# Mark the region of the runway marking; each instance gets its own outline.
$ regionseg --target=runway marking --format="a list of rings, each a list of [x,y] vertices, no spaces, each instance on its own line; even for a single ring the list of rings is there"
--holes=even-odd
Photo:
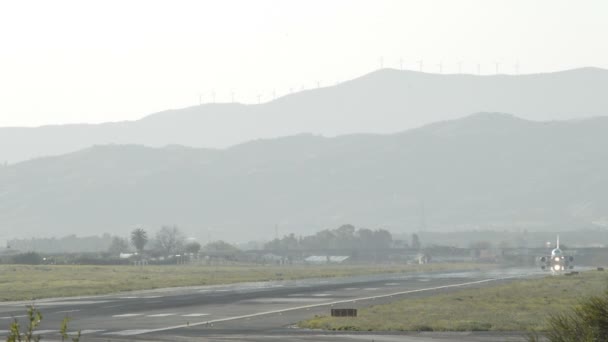
[[[318,302],[330,299],[331,298],[321,297],[312,298],[308,297],[282,297],[278,298],[258,298],[242,301],[248,303],[261,303],[265,304],[280,303],[286,304],[287,303],[291,303],[314,302]]]
[[[122,304],[118,304],[120,305],[116,305],[104,306],[100,308],[112,308],[122,306]]]
[[[152,329],[131,329],[133,330],[128,330],[118,331],[105,333],[102,335],[111,335],[128,336],[137,335],[146,333],[151,332],[154,330]]]
[[[20,318],[24,318],[28,316],[26,315],[18,315],[16,316],[10,316],[0,317],[0,319],[7,319]]]
[[[128,296],[124,297],[117,297],[120,299],[137,299],[140,297],[134,296]]]
[[[332,295],[328,293],[318,293],[316,294],[312,294],[312,296],[317,297],[327,297]]]
[[[206,313],[192,313],[190,314],[185,314],[180,316],[185,317],[197,317],[210,315]]]
[[[149,299],[158,298],[162,298],[163,296],[158,295],[156,296],[149,296],[139,297],[142,299]]]
[[[144,314],[131,313],[127,313],[129,314],[122,314],[114,315],[111,317],[119,318],[130,317],[141,316]]]
[[[67,313],[78,312],[81,310],[77,309],[73,309],[75,310],[66,310],[54,312],[57,313]]]
[[[344,290],[350,291],[355,290],[359,290],[359,288],[349,287],[351,288],[345,288]]]
[[[146,317],[165,317],[177,315],[176,313],[159,313],[161,314],[156,314],[146,315]]]
[[[385,286],[397,286],[401,284],[398,283],[386,283]]]
[[[370,291],[375,291],[379,289],[380,288],[366,288],[363,290]]]
[[[163,331],[186,328],[194,326],[209,325],[224,322],[245,319],[262,316],[276,314],[281,314],[287,312],[335,305],[338,304],[351,303],[359,301],[371,300],[407,294],[431,291],[449,288],[460,287],[502,280],[524,277],[528,275],[518,275],[506,277],[486,279],[475,281],[439,286],[427,288],[396,292],[388,294],[348,299],[330,302],[306,305],[283,309],[274,310],[244,315],[229,317],[206,321],[178,325],[153,329],[127,330],[116,333],[105,333],[110,334],[135,335]]]
[[[48,334],[57,333],[60,331],[58,330],[37,330],[39,331],[35,331],[36,335],[41,334]]]
[[[110,302],[109,300],[105,300],[95,301],[91,300],[91,301],[82,300],[80,301],[66,301],[46,302],[42,302],[36,303],[36,306],[47,306],[60,305],[58,306],[65,305],[83,305],[96,304],[100,304]]]
[[[81,330],[80,333],[81,335],[92,334],[102,332],[107,330],[103,329],[97,330],[93,329],[84,329],[86,330]],[[76,331],[68,333],[70,334],[70,335],[79,333]]]

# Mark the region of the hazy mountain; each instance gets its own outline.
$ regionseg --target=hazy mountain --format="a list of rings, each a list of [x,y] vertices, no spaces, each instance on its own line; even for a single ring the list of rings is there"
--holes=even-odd
[[[174,144],[196,147],[225,147],[254,139],[287,136],[302,133],[310,133],[328,136],[356,133],[392,133],[442,120],[458,118],[477,112],[508,112],[525,119],[540,120],[573,119],[608,114],[608,97],[604,94],[608,86],[608,70],[587,68],[554,73],[514,76],[442,75],[384,69],[335,86],[299,92],[261,105],[211,104],[157,113],[136,121],[87,125],[68,125],[33,128],[0,128],[0,161],[16,162],[39,156],[56,155],[74,151],[97,144],[138,144],[156,147]]]
[[[451,230],[477,226],[483,228],[573,229],[608,218],[608,133],[608,118],[553,122],[532,122],[504,114],[478,114],[461,119],[438,123],[396,134],[384,135],[351,135],[329,138],[309,135],[254,141],[223,150],[196,149],[176,146],[161,148],[115,145],[97,146],[66,155],[38,159],[0,168],[0,230],[11,236],[85,234],[106,232],[126,234],[137,223],[154,230],[163,223],[176,223],[194,236],[238,240],[273,237],[275,223],[281,232],[310,232],[348,222],[372,228],[384,227],[397,231],[425,229]]]

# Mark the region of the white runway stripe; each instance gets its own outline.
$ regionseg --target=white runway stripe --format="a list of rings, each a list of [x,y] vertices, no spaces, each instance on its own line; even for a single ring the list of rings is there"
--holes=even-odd
[[[80,332],[81,335],[92,334],[102,332],[107,330],[103,329],[99,330],[90,329],[86,329],[81,331]],[[74,335],[78,333],[77,331],[72,331],[74,332],[69,332],[69,335]]]
[[[4,319],[4,320],[8,319],[19,318],[23,318],[28,316],[26,315],[18,315],[16,316],[10,316],[0,317],[0,319]]]
[[[192,313],[190,314],[185,314],[180,316],[185,317],[197,317],[210,315],[206,313]]]
[[[127,313],[129,314],[122,314],[114,315],[111,317],[119,318],[130,317],[141,316],[144,314],[131,313]]]
[[[112,335],[125,336],[129,336],[143,334],[148,332],[152,332],[154,330],[148,329],[133,329],[131,330],[127,330],[111,332],[104,333],[103,335]]]
[[[36,336],[37,335],[58,333],[60,331],[58,330],[37,330],[39,331],[35,331]]]
[[[146,317],[164,317],[173,316],[177,314],[175,313],[158,313],[160,314],[156,314],[146,315]]]
[[[78,312],[81,310],[76,309],[74,310],[66,310],[54,312],[57,313],[67,313]]]
[[[75,301],[58,301],[42,302],[36,303],[36,306],[53,306],[58,305],[56,306],[62,305],[60,306],[75,305],[85,305],[100,304],[109,302],[111,301],[105,300],[79,300]]]

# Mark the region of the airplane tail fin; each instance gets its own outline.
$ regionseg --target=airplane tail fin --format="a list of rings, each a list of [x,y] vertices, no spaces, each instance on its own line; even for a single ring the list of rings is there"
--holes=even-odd
[[[556,248],[558,248],[559,250],[560,246],[559,239],[559,235],[557,235],[557,243]]]

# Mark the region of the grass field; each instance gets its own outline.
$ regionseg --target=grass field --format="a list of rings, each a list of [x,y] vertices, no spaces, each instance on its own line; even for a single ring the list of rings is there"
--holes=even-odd
[[[300,327],[316,329],[337,330],[377,331],[518,331],[545,330],[546,319],[549,314],[566,310],[576,303],[581,297],[601,293],[608,287],[608,275],[603,272],[590,271],[574,276],[551,276],[540,279],[520,280],[501,285],[464,289],[438,295],[400,300],[390,304],[374,306],[359,310],[359,316],[355,318],[336,318],[321,316],[300,323]]]
[[[124,291],[186,286],[224,284],[253,281],[284,280],[361,275],[368,274],[416,272],[425,271],[440,271],[452,269],[479,269],[490,265],[468,264],[393,265],[379,266],[355,265],[332,265],[310,266],[299,265],[287,266],[205,266],[201,265],[191,266],[182,265],[150,266],[95,266],[77,265],[73,266],[55,265],[34,266],[16,265],[0,265],[0,301],[28,300],[44,298],[104,294]]]

